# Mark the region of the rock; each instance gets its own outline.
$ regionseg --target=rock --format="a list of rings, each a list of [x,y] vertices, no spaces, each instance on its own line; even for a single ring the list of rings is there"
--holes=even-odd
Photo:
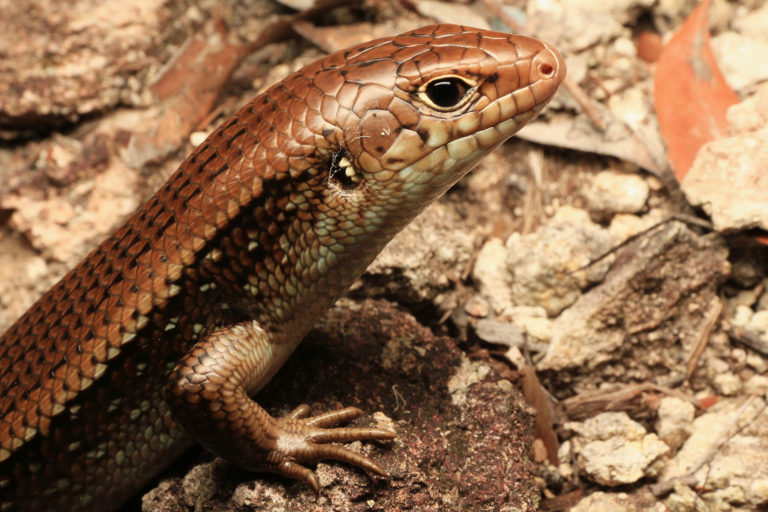
[[[475,329],[476,335],[482,340],[488,343],[500,344],[510,347],[525,348],[535,352],[541,352],[545,351],[548,345],[544,343],[540,343],[530,339],[526,335],[526,331],[517,325],[488,319],[484,319],[477,322]]]
[[[609,262],[603,261],[583,269],[590,262],[608,251],[614,242],[607,230],[592,222],[586,211],[564,205],[535,233],[524,235],[513,233],[506,242],[507,257],[506,264],[510,276],[512,301],[514,305],[542,306],[550,316],[554,316],[573,303],[581,294],[581,290],[601,280],[607,271]]]
[[[724,77],[730,86],[737,91],[743,91],[753,85],[768,79],[768,59],[755,59],[755,55],[768,55],[768,40],[763,40],[734,32],[728,31],[714,36],[711,40],[711,46]]]
[[[514,325],[521,327],[526,334],[532,339],[528,342],[548,343],[552,336],[552,321],[547,317],[547,313],[545,309],[541,307],[529,306],[518,306],[506,310],[502,316],[504,319],[509,318]]]
[[[763,6],[751,11],[742,12],[740,16],[736,17],[732,20],[733,27],[741,34],[750,38],[768,42],[768,36],[765,29],[768,27],[768,4],[764,4]]]
[[[744,292],[750,292],[756,295],[760,294],[760,290],[754,289],[764,278],[764,271],[760,262],[750,259],[737,259],[732,266],[731,279],[737,283],[740,288],[754,288],[751,290],[744,290]]]
[[[456,281],[469,264],[474,252],[473,237],[473,228],[463,221],[450,204],[439,202],[431,206],[408,226],[389,244],[383,250],[365,272],[362,280],[365,285],[366,296],[385,296],[407,304],[431,302]]]
[[[10,220],[10,225],[28,238],[32,246],[50,259],[73,265],[89,251],[89,242],[102,239],[124,220],[126,216],[134,211],[140,204],[134,192],[134,188],[139,179],[138,172],[127,167],[119,160],[115,159],[86,186],[76,187],[74,192],[68,195],[39,198],[27,196],[24,192],[8,195],[0,199],[0,209],[14,210]]]
[[[647,214],[642,216],[627,214],[617,214],[612,217],[608,228],[611,235],[618,241],[624,241],[631,237],[649,229],[660,222],[664,218],[662,212],[658,210],[653,210]]]
[[[650,0],[609,0],[605,1],[593,0],[567,0],[556,2],[537,0],[527,4],[527,13],[533,26],[528,29],[547,41],[567,41],[572,51],[582,50],[625,34],[622,23],[629,23],[635,19],[634,12],[644,7],[648,8],[654,3]]]
[[[308,487],[288,480],[243,472],[217,459],[196,467],[185,477],[172,477],[144,497],[144,512],[202,510],[256,510],[267,512],[332,510],[336,511],[393,510],[493,512],[507,510],[535,510],[539,497],[528,455],[533,439],[533,415],[514,388],[484,363],[469,361],[449,338],[435,336],[412,317],[387,302],[367,300],[359,304],[344,299],[308,337],[269,385],[255,398],[273,414],[283,414],[301,402],[312,404],[314,413],[345,406],[360,406],[366,413],[355,425],[375,424],[396,430],[399,438],[389,443],[351,443],[348,447],[372,457],[389,471],[389,480],[371,478],[363,472],[342,463],[322,462],[316,466],[322,489],[318,499]]]
[[[763,279],[762,282],[763,287],[763,291],[757,301],[756,310],[768,310],[768,279]]]
[[[674,486],[674,490],[664,502],[669,512],[707,512],[710,510],[708,506],[694,490],[687,486],[679,482],[675,482]]]
[[[752,368],[759,373],[763,374],[768,372],[768,361],[763,357],[759,354],[751,351],[747,354],[746,363]]]
[[[561,370],[567,368],[578,368],[578,373],[586,374],[607,361],[613,364],[603,378],[611,381],[611,375],[621,376],[622,382],[626,382],[626,373],[630,372],[634,380],[653,379],[655,375],[666,377],[672,370],[684,371],[675,340],[682,340],[683,350],[696,339],[702,314],[717,295],[718,285],[728,274],[727,249],[721,240],[710,237],[700,237],[679,222],[670,222],[635,240],[618,252],[615,263],[603,282],[579,297],[578,301],[553,320],[551,344],[545,356],[537,365],[538,370]],[[616,357],[619,350],[623,357]]]
[[[521,328],[512,324],[484,319],[477,322],[475,331],[478,337],[482,340],[489,343],[501,344],[507,346],[514,346],[521,347],[525,345],[525,333]]]
[[[695,414],[695,408],[693,404],[687,401],[674,397],[666,397],[661,400],[659,408],[657,412],[658,418],[655,425],[657,434],[668,446],[677,447],[681,445],[690,434]]]
[[[661,503],[653,503],[646,500],[639,499],[636,495],[629,495],[625,493],[608,493],[599,491],[591,494],[581,499],[574,507],[570,508],[570,512],[667,512]]]
[[[768,391],[768,376],[755,374],[747,380],[744,384],[744,392],[747,394],[752,394],[761,395],[765,396]]]
[[[755,228],[768,229],[768,175],[765,171],[765,164],[768,160],[768,131],[765,127],[768,120],[768,86],[762,86],[756,94],[729,109],[728,117],[731,136],[714,140],[706,144],[700,149],[694,163],[680,185],[692,206],[701,206],[711,218],[716,230],[721,231],[743,230]],[[768,54],[768,43],[766,43],[765,53]]]
[[[490,313],[490,305],[484,298],[478,295],[475,295],[468,300],[464,305],[464,310],[467,314],[476,318],[486,318]]]
[[[160,34],[174,17],[162,0],[129,0],[116,9],[114,4],[85,1],[71,2],[65,10],[57,2],[41,1],[32,8],[24,2],[6,2],[0,12],[0,25],[6,28],[0,34],[0,51],[3,55],[3,66],[0,70],[0,128],[9,132],[46,129],[74,121],[82,116],[93,115],[118,105],[146,105],[149,100],[144,86],[150,75],[161,68],[165,43]]]
[[[739,394],[742,390],[743,384],[740,378],[736,375],[730,372],[726,372],[716,375],[713,379],[713,384],[717,392],[722,395],[729,396],[733,396]]]
[[[768,124],[768,82],[758,87],[754,94],[748,97],[739,103],[732,106],[726,111],[726,117],[728,124],[729,133],[732,135],[749,132],[756,132],[765,129]]]
[[[483,246],[477,256],[473,269],[472,275],[479,292],[488,299],[494,311],[498,313],[513,306],[509,277],[505,263],[507,252],[501,239],[493,237],[489,239]]]
[[[490,29],[487,19],[479,13],[477,9],[470,5],[455,4],[430,0],[421,0],[414,4],[414,8],[423,16],[429,18],[434,18],[437,23],[448,23],[461,24],[486,29]]]
[[[746,404],[743,398],[723,399],[694,421],[691,435],[674,458],[670,460],[663,473],[663,480],[680,477],[693,470],[698,483],[700,497],[714,510],[732,510],[736,507],[743,507],[738,510],[756,510],[768,504],[768,406],[762,398],[753,398]]]
[[[565,426],[578,434],[574,442],[577,464],[587,477],[601,485],[616,486],[633,483],[657,470],[651,465],[669,451],[669,447],[654,434],[648,432],[638,423],[632,420],[624,412],[600,414],[581,423],[569,423]]]
[[[737,328],[742,332],[749,334],[744,339],[745,343],[763,354],[768,354],[768,310],[753,311],[750,307],[743,305],[738,305],[736,309],[735,313],[731,320],[733,326]]]
[[[648,198],[650,190],[646,182],[638,176],[607,171],[600,173],[593,177],[590,184],[585,193],[589,207],[600,212],[615,213],[636,213],[643,209]]]
[[[690,171],[683,180],[682,188],[692,206],[701,206],[711,218],[716,230],[721,231],[745,230],[755,228],[768,229],[768,176],[763,165],[768,161],[768,129],[762,131],[714,140],[706,144],[699,152]]]
[[[762,310],[756,312],[752,317],[748,325],[755,331],[764,333],[768,333],[768,310]]]

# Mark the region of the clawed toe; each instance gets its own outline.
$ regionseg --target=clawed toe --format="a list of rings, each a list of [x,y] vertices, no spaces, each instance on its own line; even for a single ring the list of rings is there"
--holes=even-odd
[[[379,476],[386,477],[387,473],[383,467],[369,458],[334,443],[344,443],[356,441],[389,440],[396,438],[396,433],[386,429],[370,427],[336,427],[336,425],[355,419],[362,415],[362,411],[354,406],[317,415],[312,417],[308,417],[310,409],[308,405],[300,405],[289,414],[276,420],[277,430],[281,431],[277,438],[285,436],[286,442],[283,449],[272,452],[273,461],[282,460],[270,469],[283,475],[303,482],[319,493],[319,482],[314,472],[303,465],[321,460],[332,460],[347,463]],[[286,451],[285,447],[290,445],[291,449]],[[282,445],[278,439],[277,446]]]
[[[363,411],[355,407],[347,407],[339,410],[326,412],[307,419],[307,425],[313,427],[325,428],[334,426],[346,422],[350,421],[362,416]]]

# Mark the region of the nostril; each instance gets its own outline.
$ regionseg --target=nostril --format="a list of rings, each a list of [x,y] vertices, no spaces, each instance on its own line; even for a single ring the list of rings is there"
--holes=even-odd
[[[553,75],[555,70],[553,66],[549,63],[540,63],[538,70],[539,70],[539,74],[544,78],[548,78],[552,76]]]

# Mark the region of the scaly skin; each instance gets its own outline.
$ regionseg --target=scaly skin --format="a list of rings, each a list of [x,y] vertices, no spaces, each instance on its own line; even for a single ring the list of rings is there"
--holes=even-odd
[[[304,464],[323,459],[342,460],[381,475],[385,471],[376,463],[331,442],[394,438],[383,428],[333,428],[362,413],[353,407],[306,419],[306,406],[283,418],[273,418],[249,398],[269,380],[308,331],[393,236],[488,153],[535,116],[551,98],[565,74],[565,64],[553,48],[530,38],[449,25],[436,25],[335,53],[286,78],[239,110],[192,153],[167,183],[120,228],[38,301],[0,339],[0,510],[112,510],[126,500],[195,440],[232,463],[300,479],[318,490],[317,478]]]

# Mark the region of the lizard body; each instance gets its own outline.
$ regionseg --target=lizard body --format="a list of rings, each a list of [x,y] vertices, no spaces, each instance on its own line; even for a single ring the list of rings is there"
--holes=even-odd
[[[549,46],[530,38],[449,25],[434,25],[395,37],[373,41],[330,55],[279,82],[232,115],[191,154],[163,187],[120,227],[26,312],[0,339],[0,512],[19,510],[111,510],[127,499],[195,440],[214,453],[246,468],[272,471],[319,487],[315,474],[304,465],[320,459],[341,460],[383,475],[380,465],[332,442],[393,438],[394,433],[378,428],[336,428],[337,424],[362,414],[353,407],[309,418],[303,405],[284,418],[273,418],[249,397],[273,376],[306,333],[398,231],[467,172],[480,159],[536,115],[551,98],[566,72],[561,56]]]

